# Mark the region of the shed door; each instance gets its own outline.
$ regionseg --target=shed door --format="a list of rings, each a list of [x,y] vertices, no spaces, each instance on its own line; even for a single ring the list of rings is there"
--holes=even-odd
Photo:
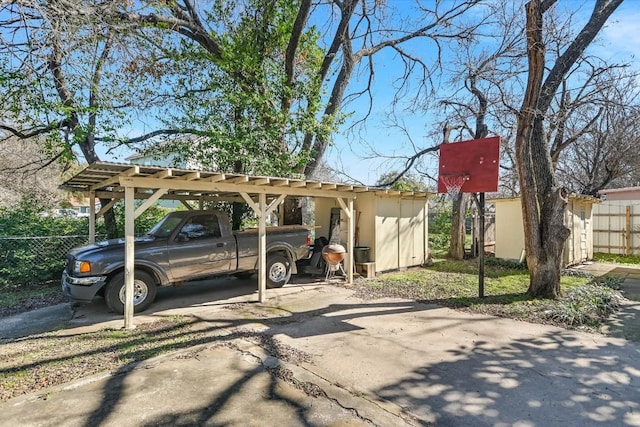
[[[400,213],[398,234],[399,264],[400,268],[421,265],[424,261],[426,257],[424,251],[425,246],[424,241],[425,237],[424,216],[424,204],[413,200],[400,200]]]
[[[583,208],[580,212],[580,256],[581,260],[587,260],[589,257],[587,245],[588,244],[587,240],[587,228],[586,213]]]
[[[375,259],[377,272],[395,269],[399,268],[398,261],[398,222],[399,206],[396,200],[388,198],[380,198],[377,203],[376,226],[376,246]]]

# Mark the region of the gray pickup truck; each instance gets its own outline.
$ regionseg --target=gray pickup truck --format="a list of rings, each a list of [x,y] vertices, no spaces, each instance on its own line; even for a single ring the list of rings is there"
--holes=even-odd
[[[203,211],[179,211],[168,214],[144,236],[135,238],[134,311],[139,312],[148,308],[154,300],[157,286],[166,286],[200,278],[222,275],[235,275],[242,278],[251,276],[257,270],[258,252],[258,230],[232,231],[227,215],[219,210]],[[113,239],[72,249],[68,254],[62,278],[62,290],[72,301],[89,302],[97,295],[103,295],[107,305],[113,312],[124,313],[124,239]],[[281,287],[289,281],[292,273],[297,273],[295,261],[309,257],[311,240],[309,227],[301,226],[285,226],[267,228],[267,287]]]

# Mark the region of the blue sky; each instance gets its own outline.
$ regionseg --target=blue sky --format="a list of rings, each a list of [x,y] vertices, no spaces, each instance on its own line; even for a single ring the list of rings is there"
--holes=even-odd
[[[617,10],[601,33],[599,41],[590,47],[590,52],[603,58],[610,58],[611,62],[617,61],[627,63],[640,71],[640,6],[640,1],[627,0]],[[341,163],[349,175],[368,185],[374,184],[380,175],[391,170],[398,170],[404,161],[383,158],[373,159],[363,159],[362,147],[352,136],[336,135],[335,139],[338,143],[327,152],[327,161],[337,165]],[[406,136],[385,126],[385,101],[376,103],[374,111],[368,123],[366,132],[362,133],[362,137],[378,151],[390,156],[408,154],[413,152]],[[426,114],[404,115],[414,143],[423,148],[428,147],[438,142],[425,136],[437,125],[431,116]],[[378,76],[376,88],[384,96],[390,85]],[[432,165],[434,172],[438,165],[434,161]],[[583,10],[590,13],[590,5]]]
[[[349,176],[367,185],[373,185],[384,172],[399,169],[403,161],[384,158],[363,158],[371,156],[368,144],[375,150],[388,156],[400,156],[410,154],[414,151],[407,137],[397,130],[388,127],[386,115],[390,101],[393,95],[391,73],[384,73],[394,68],[393,64],[380,63],[373,88],[374,103],[372,113],[365,126],[357,132],[342,132],[334,136],[335,144],[326,151],[325,162],[334,168],[344,170]],[[640,70],[640,7],[640,1],[628,0],[619,7],[601,34],[599,43],[590,48],[590,52],[604,58],[609,58],[613,61],[629,63]],[[403,118],[414,144],[422,149],[438,142],[425,137],[437,124],[433,117],[425,113],[403,114]],[[108,156],[103,148],[100,152],[101,158],[112,161],[122,161],[130,153],[125,150],[119,150]],[[361,102],[356,102],[348,106],[347,111],[356,110],[354,117],[360,118],[365,104]],[[589,13],[591,4],[583,8],[585,13]],[[352,123],[348,120],[343,127],[344,131]],[[132,129],[131,134],[137,133]]]

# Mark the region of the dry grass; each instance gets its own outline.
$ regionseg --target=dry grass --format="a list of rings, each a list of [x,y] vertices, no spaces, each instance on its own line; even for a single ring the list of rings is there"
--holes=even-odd
[[[404,298],[441,305],[470,312],[511,318],[536,323],[553,324],[561,327],[582,329],[594,332],[598,330],[602,322],[617,309],[621,296],[609,286],[593,283],[590,277],[563,276],[561,280],[562,297],[556,300],[537,299],[526,296],[529,280],[528,271],[520,267],[508,264],[493,263],[485,268],[484,298],[479,298],[478,266],[475,260],[456,261],[450,260],[437,260],[432,267],[415,269],[406,272],[385,274],[375,279],[358,281],[355,286],[356,296],[367,299],[385,297],[393,297]]]

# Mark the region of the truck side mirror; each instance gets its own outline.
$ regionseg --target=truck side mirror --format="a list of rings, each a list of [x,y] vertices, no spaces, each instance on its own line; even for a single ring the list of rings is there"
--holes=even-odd
[[[189,241],[189,237],[188,237],[187,233],[181,232],[179,232],[176,238],[176,242],[185,242]]]

